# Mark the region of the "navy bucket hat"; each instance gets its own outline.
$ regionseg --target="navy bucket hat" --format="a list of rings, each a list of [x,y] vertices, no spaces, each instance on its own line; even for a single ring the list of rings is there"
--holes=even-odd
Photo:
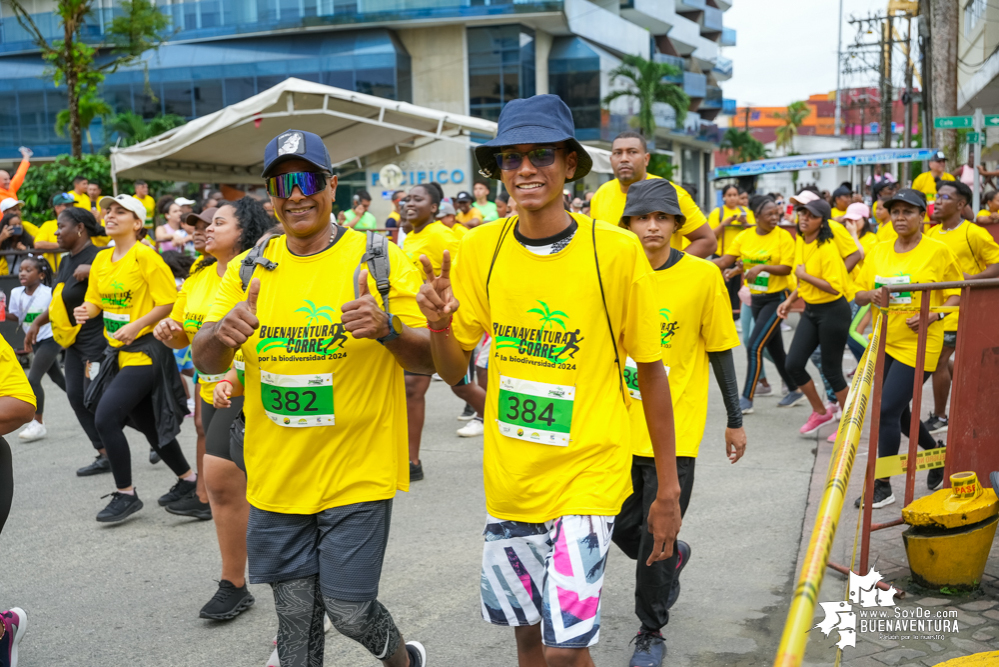
[[[678,195],[674,186],[666,179],[648,179],[631,185],[628,192],[625,206],[619,226],[624,227],[631,217],[645,215],[655,212],[661,212],[675,216],[678,230],[686,220],[679,206]]]
[[[499,117],[497,136],[490,141],[475,148],[475,154],[483,176],[499,180],[501,172],[493,155],[499,148],[521,144],[566,143],[567,152],[577,152],[577,172],[567,182],[579,180],[587,175],[592,167],[592,159],[580,143],[575,139],[573,119],[570,109],[558,96],[545,94],[523,99],[515,99],[506,104]]]

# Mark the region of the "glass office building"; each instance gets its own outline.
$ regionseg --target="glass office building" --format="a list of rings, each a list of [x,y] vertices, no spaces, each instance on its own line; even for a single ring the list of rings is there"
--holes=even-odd
[[[685,183],[703,191],[711,153],[721,135],[710,121],[726,107],[720,83],[731,76],[732,63],[720,55],[719,47],[734,43],[735,32],[722,26],[722,14],[731,4],[724,0],[538,0],[195,0],[184,2],[158,0],[157,6],[171,18],[170,42],[145,56],[140,65],[108,75],[99,93],[117,112],[132,111],[146,118],[167,113],[193,120],[246,99],[290,76],[387,98],[495,120],[508,101],[542,92],[560,95],[573,111],[579,140],[606,146],[637,108],[635,102],[624,99],[605,107],[601,100],[618,86],[608,75],[626,53],[664,60],[683,71],[676,81],[692,98],[691,112],[681,128],[665,114],[657,135],[657,148],[671,153]],[[31,146],[38,160],[69,152],[69,139],[54,132],[56,114],[66,106],[65,89],[55,87],[31,38],[5,5],[0,5],[0,97],[0,165],[15,162],[21,145]],[[108,25],[121,10],[117,0],[95,0],[95,9],[79,32],[83,41],[100,46]],[[62,32],[50,0],[34,0],[33,20],[48,38],[57,40]],[[95,148],[114,142],[97,118],[88,133]],[[468,163],[466,186],[470,186],[474,167]]]

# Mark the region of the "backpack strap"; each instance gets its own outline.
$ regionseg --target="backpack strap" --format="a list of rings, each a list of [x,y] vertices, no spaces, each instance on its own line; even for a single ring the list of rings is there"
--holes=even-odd
[[[362,266],[366,265],[369,274],[375,281],[377,290],[381,296],[383,310],[389,313],[390,267],[390,262],[388,254],[388,243],[386,237],[371,231],[366,231],[366,249],[354,273],[354,286],[355,298],[359,297],[358,284],[358,279]]]
[[[271,237],[263,243],[253,247],[242,261],[239,270],[240,277],[243,291],[246,291],[250,282],[255,269],[257,265],[263,266],[265,270],[271,271],[277,268],[278,264],[262,256],[273,237]]]
[[[618,370],[619,387],[623,400],[625,395],[623,376],[623,370],[617,345],[617,341],[611,320],[607,303],[600,267],[596,237],[596,229],[597,225],[596,220],[592,221],[591,230],[596,271],[602,302],[607,324],[611,338],[614,351],[614,360]]]

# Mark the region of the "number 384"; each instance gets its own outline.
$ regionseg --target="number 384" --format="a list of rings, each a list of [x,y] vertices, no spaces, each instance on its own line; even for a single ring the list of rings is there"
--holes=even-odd
[[[554,404],[549,402],[539,411],[536,401],[532,399],[521,399],[515,396],[506,396],[507,406],[506,419],[513,421],[519,421],[526,424],[532,424],[536,422],[544,422],[550,427],[555,423],[554,410]]]

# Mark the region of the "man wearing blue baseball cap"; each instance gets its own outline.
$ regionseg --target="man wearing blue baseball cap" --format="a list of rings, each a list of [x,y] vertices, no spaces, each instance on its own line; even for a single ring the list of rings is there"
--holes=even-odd
[[[388,536],[393,496],[409,484],[406,404],[403,369],[428,374],[433,372],[425,324],[415,300],[421,277],[396,244],[381,244],[362,233],[330,222],[337,182],[322,138],[310,132],[288,130],[271,141],[265,149],[263,174],[270,200],[286,234],[270,239],[261,253],[251,250],[230,263],[214,303],[193,343],[194,363],[204,374],[226,374],[238,349],[244,357],[244,375],[231,374],[226,380],[243,392],[246,424],[244,455],[250,511],[246,538],[250,583],[271,583],[279,622],[277,650],[282,667],[312,667],[323,663],[323,612],[341,633],[360,643],[386,666],[425,667],[427,653],[418,642],[405,643],[390,614],[376,598]],[[368,271],[380,274],[387,254],[388,276],[378,284]]]
[[[586,176],[592,160],[575,138],[571,111],[558,96],[542,95],[508,102],[499,117],[497,138],[475,148],[482,175],[501,181],[516,202],[519,215],[476,227],[463,238],[453,275],[447,253],[438,276],[427,259],[421,258],[427,280],[417,299],[428,323],[435,366],[442,378],[455,385],[464,375],[471,353],[486,332],[492,336],[485,418],[484,469],[487,515],[480,588],[483,618],[495,625],[514,626],[520,667],[593,664],[588,648],[599,640],[601,587],[615,519],[631,490],[631,445],[624,363],[629,356],[635,360],[659,476],[659,492],[648,513],[648,529],[655,539],[648,562],[669,559],[680,524],[672,404],[661,352],[654,277],[639,240],[630,232],[563,209],[564,184]]]

